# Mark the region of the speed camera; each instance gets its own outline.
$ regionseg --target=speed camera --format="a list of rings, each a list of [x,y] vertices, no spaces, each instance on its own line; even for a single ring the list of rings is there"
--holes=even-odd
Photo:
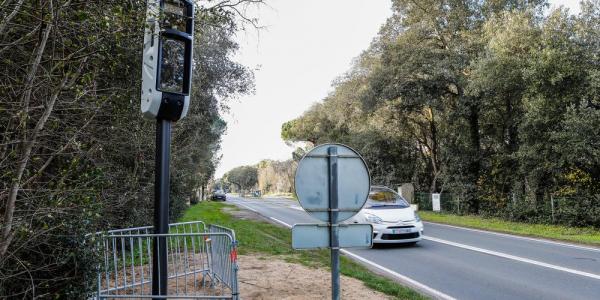
[[[193,22],[194,10],[192,0],[148,0],[147,6],[146,25],[144,33],[143,59],[142,70],[141,110],[144,117],[176,121],[186,116],[188,110],[191,87]]]

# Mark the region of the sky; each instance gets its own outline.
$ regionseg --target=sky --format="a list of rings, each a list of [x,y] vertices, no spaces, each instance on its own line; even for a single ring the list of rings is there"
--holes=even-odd
[[[323,100],[331,90],[331,82],[350,68],[353,59],[369,46],[371,41],[376,35],[380,27],[391,14],[391,0],[266,0],[267,5],[260,8],[256,15],[264,28],[259,30],[248,29],[236,36],[241,48],[235,60],[254,69],[256,92],[229,102],[230,109],[224,117],[228,124],[226,135],[222,136],[221,153],[222,157],[215,174],[216,178],[221,177],[224,173],[237,166],[255,164],[264,159],[284,160],[290,159],[293,148],[285,144],[280,135],[280,130],[283,123],[299,116],[314,103]],[[578,0],[550,0],[551,6],[563,5],[570,8],[572,13],[578,13]]]

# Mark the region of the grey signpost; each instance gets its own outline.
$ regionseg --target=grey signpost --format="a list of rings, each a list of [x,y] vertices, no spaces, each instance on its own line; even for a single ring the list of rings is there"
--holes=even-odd
[[[329,192],[330,238],[331,259],[332,279],[331,278],[332,286],[332,299],[339,299],[340,282],[339,269],[339,258],[338,211],[338,155],[336,146],[332,146],[327,148],[329,156],[328,158],[329,186]]]
[[[350,218],[360,211],[366,202],[370,187],[370,179],[367,166],[359,153],[347,146],[339,144],[324,144],[316,147],[304,156],[300,162],[296,171],[295,182],[296,193],[302,207],[314,217],[326,223],[308,224],[295,224],[292,229],[292,245],[294,249],[306,249],[329,248],[331,252],[332,288],[332,299],[340,299],[340,285],[339,252],[341,247],[372,247],[372,226],[368,224],[350,224],[340,223]]]
[[[192,44],[194,7],[192,0],[148,0],[143,50],[141,108],[144,117],[156,119],[156,151],[155,170],[154,233],[161,234],[169,233],[169,199],[170,187],[169,168],[171,129],[171,124],[184,117],[188,111],[191,86],[192,56]],[[168,282],[167,245],[165,237],[158,237],[153,242],[152,275],[152,295],[161,296],[167,295]]]

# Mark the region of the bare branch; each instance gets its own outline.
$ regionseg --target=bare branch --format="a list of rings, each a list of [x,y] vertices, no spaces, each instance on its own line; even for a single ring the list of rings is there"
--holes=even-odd
[[[24,1],[25,0],[19,0],[19,2],[17,2],[13,10],[0,24],[0,36],[6,33],[5,30],[6,25],[10,23],[10,22],[18,13]]]

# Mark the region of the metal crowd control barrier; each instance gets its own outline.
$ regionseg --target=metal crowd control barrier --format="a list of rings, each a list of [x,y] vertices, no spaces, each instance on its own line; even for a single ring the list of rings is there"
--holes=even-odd
[[[208,231],[212,234],[225,234],[231,236],[233,240],[233,248],[227,240],[223,239],[214,240],[209,245],[211,249],[210,250],[211,271],[217,279],[225,283],[225,285],[231,287],[232,291],[238,291],[237,280],[237,241],[235,237],[235,232],[231,229],[216,225],[211,224]],[[235,296],[237,296],[237,292],[236,292]]]
[[[169,234],[154,234],[152,226],[113,230],[106,232],[97,233],[97,249],[101,255],[102,262],[98,269],[97,290],[94,299],[232,299],[238,300],[237,269],[237,243],[234,230],[210,224],[208,230],[202,221],[169,224]],[[152,294],[152,243],[159,237],[167,238],[168,284],[168,295],[158,296]]]

